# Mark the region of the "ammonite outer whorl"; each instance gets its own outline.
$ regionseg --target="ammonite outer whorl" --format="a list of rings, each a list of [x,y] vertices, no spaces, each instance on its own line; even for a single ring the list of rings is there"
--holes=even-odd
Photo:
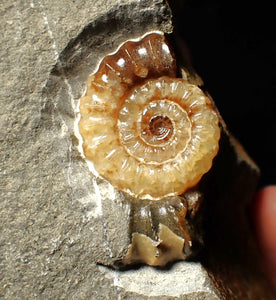
[[[86,158],[92,161],[97,172],[115,187],[130,194],[136,198],[158,200],[168,196],[180,195],[198,183],[201,178],[211,167],[213,159],[218,151],[218,143],[220,136],[219,121],[211,101],[200,88],[181,78],[177,78],[176,63],[164,36],[155,32],[146,36],[140,41],[129,41],[122,45],[116,53],[105,57],[102,61],[97,72],[89,78],[85,96],[81,98],[80,105],[81,118],[79,122],[79,130],[83,140],[83,150]]]

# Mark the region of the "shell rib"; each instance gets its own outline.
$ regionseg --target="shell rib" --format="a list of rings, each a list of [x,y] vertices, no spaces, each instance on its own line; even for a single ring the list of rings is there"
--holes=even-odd
[[[200,88],[180,78],[176,78],[176,64],[168,45],[163,35],[157,34],[151,34],[137,42],[127,41],[115,54],[105,57],[101,63],[97,72],[89,78],[86,95],[81,98],[80,105],[81,118],[79,124],[79,130],[83,140],[83,148],[86,158],[92,161],[99,174],[110,182],[117,188],[142,199],[150,199],[157,200],[167,196],[179,195],[198,183],[201,178],[211,167],[213,159],[218,151],[218,143],[220,136],[219,121],[210,99],[204,94]]]

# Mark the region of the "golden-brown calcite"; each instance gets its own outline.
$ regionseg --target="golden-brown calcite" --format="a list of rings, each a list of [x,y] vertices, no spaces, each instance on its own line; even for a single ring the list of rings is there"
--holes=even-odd
[[[132,237],[132,243],[129,248],[122,262],[126,265],[130,264],[145,263],[152,266],[165,266],[168,262],[181,259],[184,260],[187,256],[184,252],[185,240],[171,231],[166,225],[160,224],[159,227],[158,237],[159,241],[155,241],[143,234],[138,233],[134,233]]]

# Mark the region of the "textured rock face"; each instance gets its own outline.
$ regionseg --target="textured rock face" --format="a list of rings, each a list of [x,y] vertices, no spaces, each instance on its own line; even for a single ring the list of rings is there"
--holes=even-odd
[[[125,212],[121,207],[120,196],[108,183],[91,177],[87,165],[80,156],[76,148],[77,143],[74,136],[74,106],[83,92],[86,79],[103,55],[113,50],[113,44],[132,38],[152,29],[171,31],[170,12],[164,1],[136,1],[126,0],[119,3],[112,1],[91,1],[32,1],[24,3],[19,1],[1,3],[1,64],[2,86],[0,91],[2,104],[1,113],[1,245],[1,282],[0,295],[8,299],[52,298],[87,299],[118,299],[126,297],[130,299],[220,299],[205,271],[199,263],[178,263],[168,270],[163,271],[148,267],[124,272],[114,271],[97,265],[96,260],[108,265],[112,258],[121,254],[111,252],[124,241],[118,239],[127,238]],[[61,51],[74,42],[75,52]],[[78,61],[83,73],[76,69]]]
[[[0,91],[0,98],[2,102],[0,123],[1,137],[1,219],[0,252],[1,275],[0,296],[9,299],[57,298],[66,299],[254,299],[262,299],[262,286],[251,258],[243,261],[252,245],[249,238],[245,246],[244,237],[248,231],[248,225],[244,216],[244,205],[250,201],[257,178],[257,171],[242,152],[237,156],[235,143],[224,130],[222,142],[224,151],[218,154],[218,172],[211,174],[219,183],[209,196],[211,200],[206,214],[205,224],[210,233],[206,238],[207,248],[204,264],[222,295],[221,297],[200,262],[179,262],[164,270],[146,267],[124,271],[114,270],[97,264],[112,265],[114,259],[122,256],[123,248],[119,246],[128,244],[127,207],[122,206],[123,196],[105,181],[94,177],[77,149],[78,143],[74,134],[75,110],[79,98],[83,95],[86,79],[95,69],[102,57],[116,48],[118,44],[152,30],[172,31],[170,11],[164,0],[88,1],[84,0],[68,2],[62,1],[41,1],[1,3],[1,73],[3,82]],[[246,185],[251,191],[247,194],[242,193]],[[266,294],[263,299],[271,299]],[[223,173],[226,168],[230,173]]]

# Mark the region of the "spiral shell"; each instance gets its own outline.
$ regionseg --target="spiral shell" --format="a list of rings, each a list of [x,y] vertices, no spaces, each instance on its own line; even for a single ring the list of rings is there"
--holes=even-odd
[[[79,122],[79,131],[83,139],[83,150],[87,159],[93,162],[95,168],[99,174],[119,189],[129,193],[137,198],[144,199],[158,200],[166,196],[173,196],[182,194],[189,188],[197,184],[201,178],[211,167],[213,159],[218,151],[218,144],[220,136],[219,120],[211,101],[200,88],[177,76],[176,62],[163,34],[151,33],[139,41],[129,41],[122,45],[116,53],[105,57],[100,64],[98,71],[88,79],[86,95],[81,98],[80,105],[81,118]]]

